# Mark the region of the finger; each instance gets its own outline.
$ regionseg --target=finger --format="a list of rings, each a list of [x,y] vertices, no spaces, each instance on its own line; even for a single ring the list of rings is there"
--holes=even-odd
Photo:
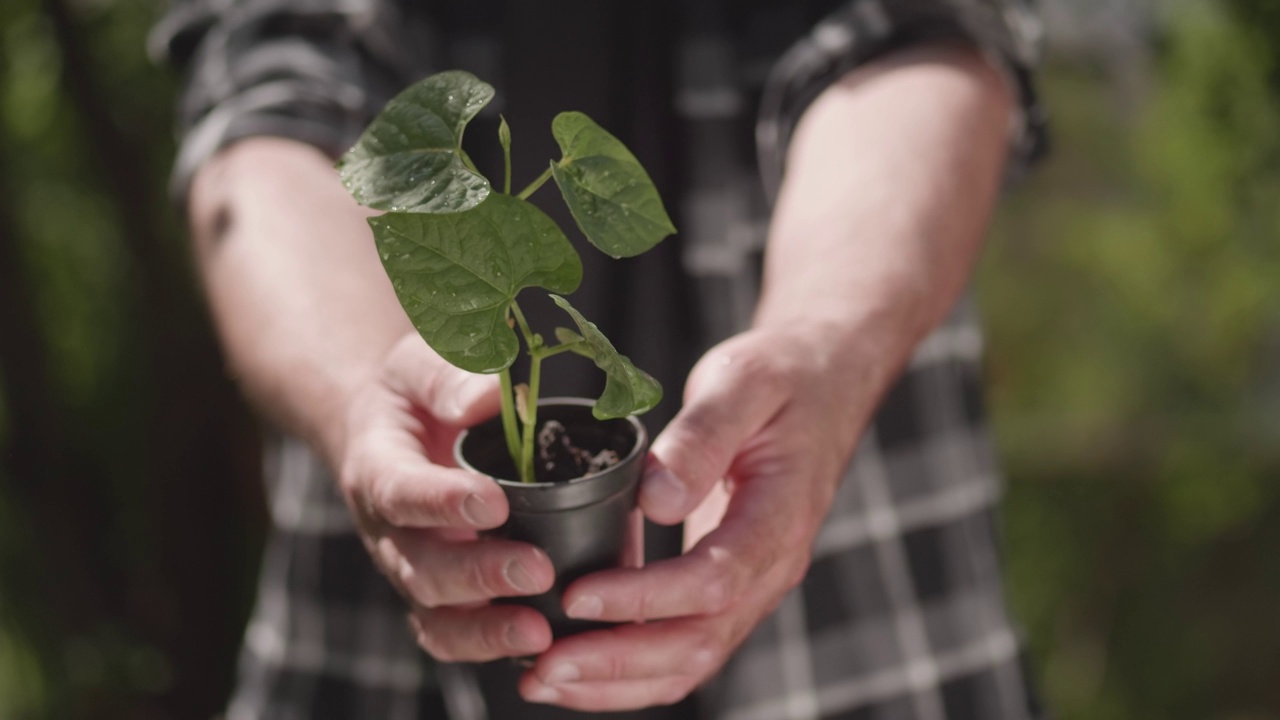
[[[434,609],[418,608],[410,615],[410,622],[417,644],[440,662],[483,662],[505,657],[519,657],[543,652],[551,645],[552,637],[549,625],[544,617],[531,608],[511,605],[488,605],[474,608],[447,607]]]
[[[427,346],[423,340],[415,335],[402,340],[388,357],[386,381],[392,389],[411,400],[438,420],[457,427],[471,426],[498,413],[500,408],[499,379],[494,375],[469,373],[447,362]]]
[[[552,686],[543,685],[533,674],[525,674],[519,684],[520,693],[529,702],[559,705],[570,709],[588,712],[622,711],[674,704],[688,696],[697,686],[687,679],[675,676],[652,680],[622,681],[603,683],[587,683]]]
[[[385,568],[394,573],[399,584],[417,603],[428,608],[484,601],[497,597],[527,596],[547,592],[554,582],[554,570],[549,559],[543,551],[528,544],[496,539],[482,539],[457,542],[444,540],[429,531],[395,530],[378,541],[379,558]]]
[[[532,702],[553,703],[580,710],[622,710],[673,703],[682,699],[717,672],[756,624],[777,604],[768,593],[758,593],[736,613],[711,617],[678,619],[595,631],[559,641],[539,658],[533,670],[520,679],[521,695]]]
[[[356,501],[359,511],[383,524],[399,527],[433,528],[490,529],[505,523],[509,510],[505,495],[490,478],[458,469],[441,467],[388,434],[370,433],[358,440],[350,453],[350,459],[343,471],[343,486]]]
[[[681,557],[652,564],[640,569],[614,569],[592,574],[574,583],[565,592],[564,605],[569,616],[574,618],[617,622],[640,621],[725,612],[758,579],[753,570],[755,563],[738,551],[724,545],[704,541],[699,547]]]
[[[640,504],[648,517],[658,523],[673,524],[684,519],[725,475],[742,446],[768,423],[785,404],[788,396],[788,380],[769,364],[768,358],[748,342],[731,342],[711,350],[696,366],[686,387],[684,407],[653,443],[651,458],[640,492]]]
[[[539,658],[533,672],[542,684],[553,687],[565,684],[654,679],[669,677],[686,677],[694,686],[709,677],[728,655],[727,638],[717,630],[718,624],[704,619],[681,619],[641,625],[628,625],[587,633],[561,640]]]

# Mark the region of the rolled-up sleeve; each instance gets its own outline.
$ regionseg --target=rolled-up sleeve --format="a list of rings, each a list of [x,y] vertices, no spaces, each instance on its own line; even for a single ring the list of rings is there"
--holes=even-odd
[[[258,135],[286,137],[314,145],[335,157],[354,142],[371,117],[400,89],[425,74],[431,66],[431,26],[390,0],[178,0],[150,35],[149,50],[156,62],[167,62],[183,73],[184,87],[178,110],[179,149],[170,187],[175,199],[183,203],[192,175],[211,156],[237,139]]]
[[[1019,178],[1047,149],[1046,119],[1032,83],[1032,70],[1038,62],[1042,31],[1037,15],[1029,0],[852,0],[827,17],[797,43],[777,62],[765,85],[757,129],[761,169],[771,195],[780,181],[787,146],[798,118],[819,93],[850,70],[892,49],[933,40],[962,40],[977,45],[1004,68],[1018,94],[1018,106],[1012,123],[1006,177]]]

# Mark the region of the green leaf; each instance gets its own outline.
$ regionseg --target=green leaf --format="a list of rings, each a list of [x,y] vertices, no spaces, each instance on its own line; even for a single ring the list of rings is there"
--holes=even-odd
[[[626,356],[621,355],[593,323],[589,322],[562,297],[551,294],[553,301],[568,313],[577,325],[585,342],[584,350],[579,353],[589,357],[607,374],[606,388],[593,408],[593,416],[602,420],[644,413],[657,405],[662,396],[662,388],[656,380],[634,366]],[[557,336],[563,340],[568,336],[561,333],[562,328],[557,330]],[[572,331],[564,330],[572,336]]]
[[[561,345],[571,345],[569,351],[588,358],[594,358],[594,354],[585,343],[585,339],[577,333],[567,328],[557,327],[555,330],[555,334],[558,340]]]
[[[640,255],[676,231],[648,174],[628,149],[619,141],[584,114],[566,111],[553,120],[552,130],[564,157],[552,166],[554,177],[577,224],[589,241],[604,252],[616,258]]]
[[[440,355],[463,370],[492,374],[510,366],[520,349],[516,335],[508,323],[508,308],[523,287],[544,287],[554,292],[572,292],[581,281],[582,265],[578,255],[556,223],[530,203],[496,192],[480,205],[467,212],[441,215],[392,213],[369,219],[381,257],[399,300],[422,337]]]
[[[510,129],[505,117],[500,116],[499,135],[500,144],[505,153],[509,153],[512,139]]]
[[[449,71],[433,75],[412,86],[390,101],[381,113],[372,121],[354,147],[345,154],[338,165],[344,184],[359,203],[372,208],[398,212],[427,213],[452,213],[468,210],[482,203],[491,191],[488,181],[468,167],[461,145],[465,127],[494,96],[494,88],[469,73],[461,71]]]

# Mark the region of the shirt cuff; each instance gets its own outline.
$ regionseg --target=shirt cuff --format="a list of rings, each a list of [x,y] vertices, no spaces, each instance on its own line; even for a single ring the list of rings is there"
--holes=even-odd
[[[889,51],[911,45],[942,40],[959,40],[976,45],[1003,69],[1017,95],[1017,105],[1010,123],[1010,151],[1006,169],[1006,182],[1018,179],[1048,150],[1045,115],[1032,82],[1032,70],[1038,62],[1042,34],[1038,18],[1022,0],[852,0],[821,22],[806,36],[790,48],[774,66],[765,84],[757,126],[757,143],[761,173],[769,198],[774,198],[781,183],[786,151],[798,119],[817,96],[849,71]]]

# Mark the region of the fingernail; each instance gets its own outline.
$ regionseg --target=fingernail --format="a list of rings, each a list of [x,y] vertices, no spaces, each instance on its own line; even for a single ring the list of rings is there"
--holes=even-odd
[[[666,469],[659,469],[650,473],[645,479],[642,491],[647,505],[654,505],[674,511],[683,509],[688,493],[684,484],[672,473]]]
[[[507,626],[505,634],[505,638],[509,648],[513,651],[522,653],[529,652],[533,652],[537,649],[527,636],[520,630],[517,624],[513,623]]]
[[[563,662],[553,666],[543,679],[542,682],[548,685],[552,685],[577,681],[582,676],[577,666],[571,663]]]
[[[520,561],[514,559],[507,562],[503,569],[503,576],[514,589],[523,594],[536,594],[539,590],[538,584],[532,576]]]
[[[496,509],[477,494],[471,494],[464,499],[461,508],[461,513],[467,522],[479,528],[490,528],[499,524],[500,518]]]
[[[600,617],[603,612],[603,604],[599,597],[592,595],[584,595],[575,600],[568,608],[566,613],[569,617],[583,619],[592,619]]]
[[[524,695],[525,699],[532,702],[545,703],[553,703],[559,700],[560,694],[558,691],[545,685],[537,684]]]

